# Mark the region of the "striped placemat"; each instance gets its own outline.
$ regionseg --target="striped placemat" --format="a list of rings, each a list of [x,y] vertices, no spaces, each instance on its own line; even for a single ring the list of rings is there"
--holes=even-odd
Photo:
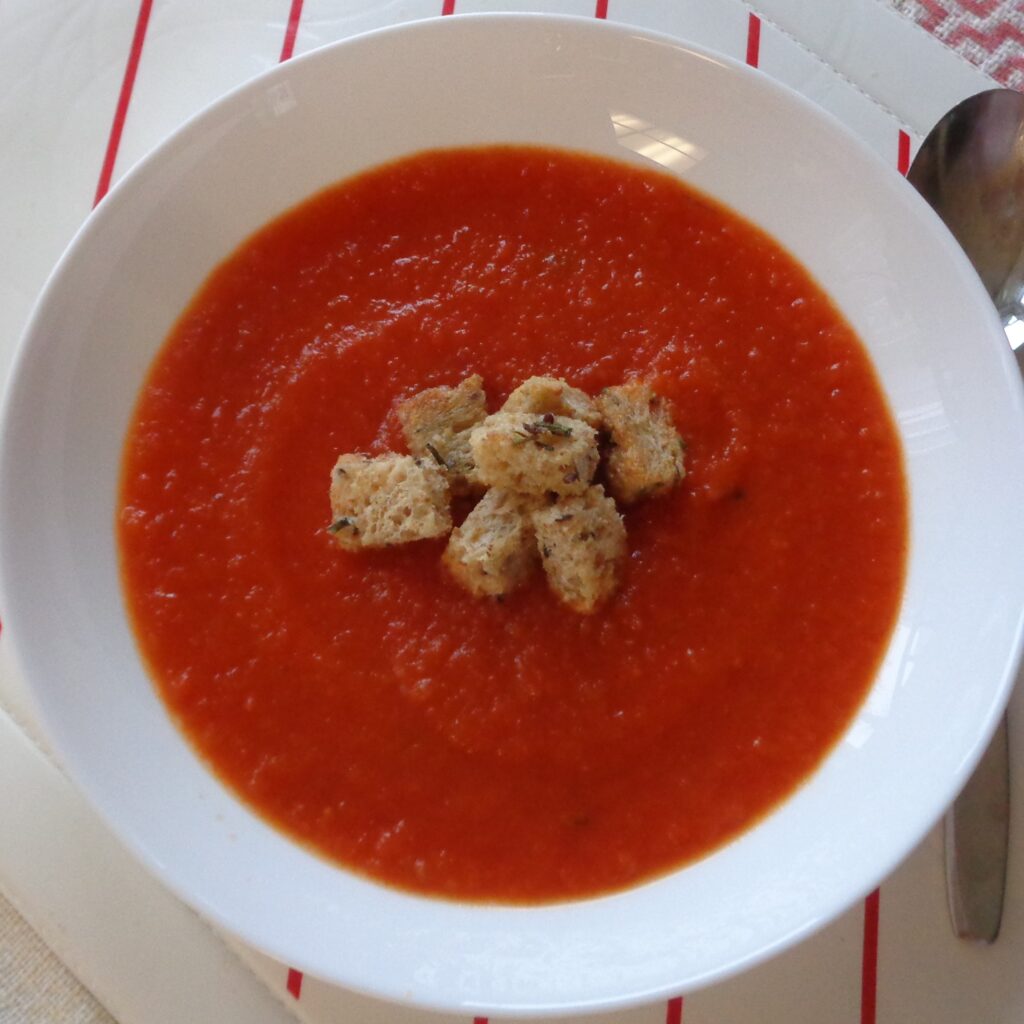
[[[358,32],[425,17],[502,10],[560,13],[616,20],[686,38],[743,60],[803,93],[849,126],[901,174],[930,124],[955,101],[991,83],[881,0],[758,0],[535,0],[529,3],[494,3],[483,0],[97,0],[7,0],[0,8],[0,127],[8,144],[0,155],[0,224],[13,244],[0,254],[0,375],[5,374],[19,332],[50,267],[83,218],[132,164],[190,115],[223,92],[279,61]],[[5,719],[0,726],[0,815],[17,829],[3,839],[18,855],[0,858],[0,888],[124,1024],[210,1020],[220,1024],[296,1018],[312,1024],[469,1021],[464,1017],[422,1013],[340,991],[227,939],[233,958],[210,928],[162,891],[108,837],[49,762]],[[1021,868],[1011,863],[1011,899],[999,945],[977,950],[953,940],[945,913],[940,832],[935,832],[884,886],[803,945],[728,983],[688,996],[613,1014],[580,1018],[624,1024],[777,1024],[980,1021],[1017,1021],[1024,1013],[1024,996],[1014,964],[1022,949]],[[0,700],[27,733],[34,731],[17,672],[5,657],[0,635]],[[997,43],[994,68],[1009,82],[1020,72],[1019,50],[1006,55]],[[895,5],[926,23],[943,4],[922,1]],[[64,869],[72,884],[57,894],[35,866],[45,863],[50,874]],[[990,31],[1019,41],[1019,6],[1013,5],[1007,28]],[[0,979],[0,1018],[6,995]],[[125,878],[133,901],[124,903]]]

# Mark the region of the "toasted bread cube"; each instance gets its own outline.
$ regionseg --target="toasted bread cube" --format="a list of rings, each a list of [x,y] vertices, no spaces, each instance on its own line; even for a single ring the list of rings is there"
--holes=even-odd
[[[388,454],[372,458],[368,455],[356,453],[341,455],[332,470],[330,492],[332,521],[328,529],[341,547],[350,550],[382,547],[446,535],[452,529],[448,485],[440,468],[430,460],[406,455]]]
[[[684,448],[673,422],[670,403],[654,393],[647,383],[632,382],[619,386],[606,388],[598,395],[596,401],[610,435],[612,447],[607,459],[607,473],[609,488],[616,499],[626,504],[663,493],[684,478]]]
[[[601,485],[594,485],[581,495],[561,498],[555,503],[534,512],[532,518],[544,569],[551,589],[561,601],[577,612],[590,614],[613,594],[619,583],[622,562],[626,553],[626,534],[623,521],[612,498],[606,496]]]
[[[479,480],[486,485],[525,494],[573,494],[585,491],[595,472],[599,459],[596,430],[582,421],[550,414],[502,413],[490,415],[470,433],[470,445]]]
[[[469,432],[487,415],[485,394],[480,375],[471,375],[455,387],[441,386],[424,390],[399,405],[396,411],[409,449],[413,455],[432,458],[445,472],[452,492],[456,494],[473,493],[483,489],[477,484],[469,443]]]
[[[466,590],[477,596],[501,596],[521,586],[540,563],[531,513],[542,504],[542,498],[493,489],[488,490],[460,527],[453,531],[442,560],[454,577]]]
[[[511,393],[502,408],[502,412],[550,413],[555,415],[581,420],[596,429],[601,429],[602,417],[593,400],[584,392],[557,378],[535,376],[527,379]]]

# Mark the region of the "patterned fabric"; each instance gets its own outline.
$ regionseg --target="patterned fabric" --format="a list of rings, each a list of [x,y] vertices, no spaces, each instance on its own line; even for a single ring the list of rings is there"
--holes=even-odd
[[[1024,91],[1024,0],[888,0],[896,8],[1003,85]]]
[[[0,976],[4,980],[0,992],[0,1020],[5,1024],[114,1024],[116,1023],[36,935],[4,898],[0,896]]]

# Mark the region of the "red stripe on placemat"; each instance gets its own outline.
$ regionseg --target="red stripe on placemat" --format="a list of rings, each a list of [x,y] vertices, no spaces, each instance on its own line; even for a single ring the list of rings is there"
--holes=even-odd
[[[289,968],[287,977],[286,988],[290,995],[296,1000],[300,999],[303,979],[303,973],[293,968]]]
[[[450,15],[454,14],[455,8],[455,0],[443,0],[441,15]]]
[[[596,0],[595,13],[595,17],[599,19],[606,19],[608,14],[608,0]]]
[[[910,154],[911,142],[909,134],[906,131],[900,130],[898,138],[898,151],[897,164],[899,172],[904,176],[908,173],[910,166]]]
[[[474,1017],[474,1024],[488,1024],[488,1017]]]
[[[285,62],[293,56],[296,38],[302,12],[303,0],[292,0],[279,62]]]
[[[110,188],[115,164],[142,51],[151,11],[153,0],[141,0],[128,58],[117,103],[94,199],[94,206],[100,202]]]
[[[665,1020],[666,1024],[682,1024],[684,1002],[682,997],[675,997],[667,1001]]]
[[[760,35],[761,29],[761,19],[756,15],[752,13],[748,15],[747,49],[746,47],[746,63],[755,68],[759,66]]]
[[[861,1024],[876,1024],[877,984],[880,892],[876,889],[864,901],[864,923],[862,957],[861,1002]]]

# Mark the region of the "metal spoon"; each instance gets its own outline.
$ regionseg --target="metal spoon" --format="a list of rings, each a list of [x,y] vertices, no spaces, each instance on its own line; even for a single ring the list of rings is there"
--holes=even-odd
[[[1007,89],[993,89],[968,98],[943,117],[924,141],[908,173],[908,179],[935,210],[964,250],[993,299],[1022,372],[1024,368],[1024,95]],[[954,931],[961,937],[993,943],[999,932],[1005,890],[1009,818],[1009,763],[1007,724],[1005,715],[981,761],[945,818],[945,837],[947,894]]]

